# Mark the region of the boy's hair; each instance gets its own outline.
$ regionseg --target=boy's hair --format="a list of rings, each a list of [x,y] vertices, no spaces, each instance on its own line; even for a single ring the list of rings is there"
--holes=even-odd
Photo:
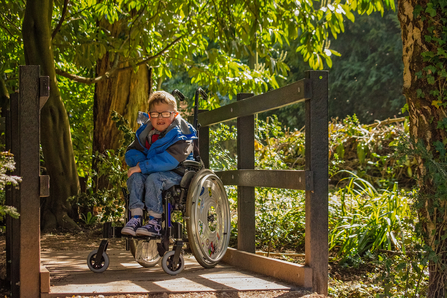
[[[177,111],[177,103],[175,97],[169,93],[165,91],[157,91],[153,93],[152,93],[148,101],[149,108],[149,112],[154,105],[162,103],[170,105],[175,110],[173,111]]]

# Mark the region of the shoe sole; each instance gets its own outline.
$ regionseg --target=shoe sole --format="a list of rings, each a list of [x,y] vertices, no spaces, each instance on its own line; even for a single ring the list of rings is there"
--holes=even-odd
[[[136,232],[132,230],[124,228],[121,230],[121,234],[123,235],[136,236]]]
[[[157,233],[150,232],[144,229],[138,229],[136,232],[136,236],[161,236],[161,234]]]

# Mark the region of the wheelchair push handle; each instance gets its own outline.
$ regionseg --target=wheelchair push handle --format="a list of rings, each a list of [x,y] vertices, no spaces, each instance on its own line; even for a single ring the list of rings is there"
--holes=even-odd
[[[193,125],[196,130],[198,130],[198,114],[199,100],[199,96],[200,96],[205,100],[209,99],[208,98],[208,96],[206,93],[203,89],[199,87],[196,91],[195,93],[195,97],[194,116],[194,121]]]
[[[173,96],[178,97],[180,101],[184,101],[185,100],[185,96],[177,89],[173,90],[171,93]]]

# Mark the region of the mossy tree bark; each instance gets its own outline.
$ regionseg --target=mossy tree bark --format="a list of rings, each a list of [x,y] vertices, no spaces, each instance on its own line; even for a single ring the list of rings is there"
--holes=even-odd
[[[42,75],[49,76],[50,80],[50,97],[41,111],[41,143],[47,172],[51,179],[50,192],[51,196],[46,199],[42,207],[42,225],[44,229],[51,229],[60,226],[66,228],[78,228],[77,224],[72,219],[76,213],[67,200],[69,196],[77,195],[79,188],[78,176],[73,151],[68,117],[61,98],[57,83],[51,41],[51,20],[53,9],[53,0],[27,0],[22,32],[25,52],[25,60],[27,65],[40,65]]]
[[[443,236],[447,231],[447,214],[443,211],[447,208],[445,198],[440,198],[434,180],[427,175],[429,170],[427,166],[431,160],[437,160],[441,156],[433,144],[437,141],[443,142],[447,137],[446,131],[438,125],[446,116],[447,109],[434,103],[438,98],[429,92],[440,88],[443,93],[444,89],[436,84],[429,84],[427,79],[418,78],[417,73],[427,73],[424,69],[428,64],[427,60],[423,60],[422,53],[429,51],[437,54],[438,50],[434,44],[427,41],[425,37],[434,34],[429,31],[429,26],[434,26],[434,32],[443,32],[440,22],[429,23],[430,18],[427,13],[423,18],[415,16],[414,12],[417,4],[424,8],[429,1],[399,0],[398,7],[398,14],[401,25],[403,46],[404,77],[403,92],[406,98],[409,111],[410,135],[415,142],[423,142],[426,154],[422,154],[418,150],[418,161],[419,167],[417,171],[419,179],[418,183],[420,188],[419,198],[417,205],[419,220],[421,224],[425,242],[441,259],[435,262],[429,261],[429,290],[428,297],[445,297],[447,282],[446,284],[447,271],[445,267],[447,263],[447,257],[445,253],[447,242]],[[436,82],[441,82],[446,80],[436,74],[428,74],[436,77]],[[436,15],[436,18],[445,18],[446,16]],[[443,68],[447,67],[444,61]],[[426,156],[430,156],[430,160]]]

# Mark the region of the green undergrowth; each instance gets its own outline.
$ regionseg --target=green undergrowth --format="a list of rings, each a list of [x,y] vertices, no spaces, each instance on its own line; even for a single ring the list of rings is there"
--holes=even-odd
[[[8,151],[2,151],[0,154],[0,234],[5,232],[6,228],[4,221],[7,215],[11,216],[13,218],[18,218],[19,214],[15,207],[6,205],[6,196],[5,189],[8,185],[11,187],[16,187],[18,188],[22,178],[11,174],[11,172],[15,170],[15,165],[14,156]]]

